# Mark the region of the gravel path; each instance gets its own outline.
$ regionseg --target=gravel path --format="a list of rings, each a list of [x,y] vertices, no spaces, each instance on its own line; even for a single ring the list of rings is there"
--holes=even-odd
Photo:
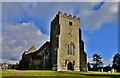
[[[24,71],[20,71],[18,72],[12,76],[10,77],[13,78],[20,78],[24,75]]]

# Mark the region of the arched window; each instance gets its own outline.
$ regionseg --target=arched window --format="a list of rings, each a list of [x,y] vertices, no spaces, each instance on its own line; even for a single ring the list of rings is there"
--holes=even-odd
[[[67,54],[74,55],[75,54],[74,50],[75,52],[75,47],[73,43],[71,42],[67,44]]]

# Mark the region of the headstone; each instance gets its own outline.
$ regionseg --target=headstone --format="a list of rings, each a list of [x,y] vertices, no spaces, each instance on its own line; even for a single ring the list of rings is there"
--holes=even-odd
[[[101,69],[101,72],[103,72],[103,69]]]
[[[98,72],[100,72],[100,69],[98,69]]]
[[[110,73],[110,71],[107,72]]]
[[[112,68],[111,73],[114,73],[114,69],[113,70]]]

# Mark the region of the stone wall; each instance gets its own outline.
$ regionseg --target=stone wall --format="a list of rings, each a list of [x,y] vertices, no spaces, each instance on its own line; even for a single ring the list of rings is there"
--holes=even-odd
[[[45,42],[47,43],[43,44],[43,46],[39,48],[39,49],[34,52],[28,53],[26,55],[25,51],[22,55],[22,60],[21,58],[20,63],[18,67],[20,67],[17,69],[29,70],[33,69],[31,70],[35,69],[33,70],[44,69],[50,69],[50,43],[49,42]]]
[[[72,17],[71,15],[67,15],[66,13],[64,14],[60,13],[59,15],[60,19],[59,17],[60,21],[59,19],[60,28],[60,32],[59,47],[60,45],[58,52],[59,57],[57,58],[59,59],[58,62],[58,66],[62,68],[58,69],[59,70],[67,70],[67,65],[69,62],[72,62],[72,65],[74,60],[75,64],[73,66],[74,70],[80,71],[79,70],[79,35],[80,21],[79,19],[76,19],[76,17]],[[73,55],[68,55],[67,52],[67,43],[68,43],[71,42],[74,44],[75,48],[75,54]],[[65,60],[67,60],[67,64],[65,65]],[[71,25],[70,23],[71,21]]]
[[[73,17],[70,15],[64,14],[63,15],[60,11],[56,16],[51,23],[51,35],[50,39],[51,45],[51,65],[57,67],[56,70],[60,71],[65,70],[67,70],[67,65],[69,62],[76,63],[72,66],[74,66],[74,70],[80,70],[79,61],[80,63],[79,58],[79,33],[80,23],[80,19],[75,17],[74,15]],[[67,43],[68,43],[71,42],[75,45],[75,55],[68,55],[67,52]],[[67,59],[67,63],[66,65],[66,61]],[[70,24],[71,22],[71,26]]]
[[[82,39],[81,41],[80,44],[81,42],[80,47],[80,70],[83,71],[87,71],[87,55],[84,51],[84,43]]]
[[[58,53],[59,41],[60,28],[59,21],[59,15],[56,15],[56,16],[51,23],[51,29],[50,40],[51,44],[50,47],[51,51],[50,55],[51,59],[50,57],[51,63],[51,68],[54,70],[58,69],[56,68],[57,66],[57,59],[58,55],[57,57]]]

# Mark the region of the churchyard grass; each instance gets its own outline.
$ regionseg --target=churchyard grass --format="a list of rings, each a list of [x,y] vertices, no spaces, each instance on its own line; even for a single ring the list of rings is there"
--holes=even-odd
[[[67,77],[71,78],[75,78],[73,77],[78,78],[94,78],[92,77],[97,78],[120,78],[120,73],[114,73],[100,72],[95,72],[91,71],[89,72],[85,72],[71,71],[56,71],[42,70],[27,70],[29,71],[25,71],[25,73],[23,77],[21,78],[29,78],[27,77],[31,78],[35,77],[40,78],[38,77],[47,78],[57,78],[55,77],[60,78],[69,78]]]
[[[10,76],[11,76],[18,72],[18,70],[8,69],[3,69],[2,71],[2,75],[3,77],[1,78],[10,78]]]
[[[114,73],[100,72],[92,72],[94,71],[85,72],[71,71],[57,71],[43,70],[25,70],[25,72],[23,76],[20,78],[120,78],[120,73]],[[3,77],[1,78],[8,78],[16,73],[18,73],[16,72],[20,70],[2,70],[2,73]]]

